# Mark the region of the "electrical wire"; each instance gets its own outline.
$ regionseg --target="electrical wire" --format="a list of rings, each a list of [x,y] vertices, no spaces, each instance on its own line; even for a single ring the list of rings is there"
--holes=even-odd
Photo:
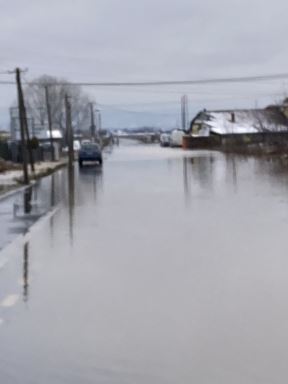
[[[201,79],[189,80],[178,80],[172,81],[168,80],[162,81],[153,81],[131,82],[68,82],[58,82],[52,85],[70,85],[88,87],[92,86],[103,87],[133,87],[138,86],[142,87],[151,86],[158,86],[191,85],[220,84],[233,83],[239,83],[260,82],[270,80],[275,80],[288,79],[288,73],[284,73],[280,74],[272,74],[252,76],[240,77],[214,78]],[[0,85],[13,85],[16,83],[12,81],[0,81]],[[41,84],[36,81],[32,81],[25,84],[30,85],[37,85],[41,86]]]

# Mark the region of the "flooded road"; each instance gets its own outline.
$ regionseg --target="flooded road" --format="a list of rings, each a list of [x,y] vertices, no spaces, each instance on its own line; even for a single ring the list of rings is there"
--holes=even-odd
[[[75,174],[70,179],[65,169],[40,183],[39,197],[48,214],[40,217],[25,237],[12,237],[15,241],[0,252],[0,382],[4,384],[79,384],[101,383],[118,384],[203,383],[223,384],[282,383],[287,381],[288,333],[288,272],[287,241],[288,207],[288,168],[278,162],[228,156],[215,152],[192,152],[136,145],[120,147],[108,154],[102,171],[89,166],[80,171],[75,165]],[[6,216],[11,214],[11,206],[6,202]]]

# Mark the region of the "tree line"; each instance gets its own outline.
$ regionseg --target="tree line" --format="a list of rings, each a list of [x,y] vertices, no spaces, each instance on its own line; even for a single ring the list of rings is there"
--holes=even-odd
[[[90,106],[93,101],[90,95],[84,92],[80,86],[69,84],[67,80],[47,75],[43,75],[24,85],[24,94],[26,107],[29,112],[29,116],[38,124],[44,126],[48,121],[48,113],[50,113],[51,124],[53,129],[58,129],[63,133],[65,132],[66,126],[65,96],[69,95],[69,99],[72,106],[71,115],[73,126],[76,131],[90,128],[90,121],[91,113]],[[44,92],[48,89],[48,95],[49,111],[47,108],[47,93]]]

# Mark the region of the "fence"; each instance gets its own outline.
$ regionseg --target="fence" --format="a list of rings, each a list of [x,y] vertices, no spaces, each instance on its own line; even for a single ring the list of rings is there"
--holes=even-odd
[[[288,150],[288,132],[258,132],[260,133],[237,134],[217,135],[213,135],[205,137],[194,137],[188,135],[183,137],[183,148],[188,149],[225,149],[223,150],[243,149],[262,145],[263,146],[276,148],[280,150]]]
[[[22,161],[22,151],[21,146],[19,142],[14,142],[0,141],[0,158],[4,159],[6,161],[11,161],[17,163],[21,163]],[[36,149],[33,149],[33,153],[34,159],[36,162],[43,161],[44,157],[45,150],[40,147]]]
[[[7,141],[0,140],[0,158],[1,158],[7,161],[10,160],[11,160],[11,152],[8,144]]]

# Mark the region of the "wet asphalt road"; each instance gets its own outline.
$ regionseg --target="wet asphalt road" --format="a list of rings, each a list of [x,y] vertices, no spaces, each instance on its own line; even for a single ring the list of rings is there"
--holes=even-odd
[[[130,145],[117,148],[107,155],[103,170],[89,166],[69,177],[67,170],[62,170],[39,183],[33,193],[33,208],[48,213],[36,221],[21,217],[21,195],[16,196],[20,207],[19,217],[13,217],[14,196],[0,203],[0,223],[2,228],[0,262],[0,384],[149,383],[199,383],[227,384],[282,383],[287,381],[288,333],[288,269],[287,246],[288,198],[288,168],[279,162],[233,157],[214,152],[186,152],[149,146]]]

